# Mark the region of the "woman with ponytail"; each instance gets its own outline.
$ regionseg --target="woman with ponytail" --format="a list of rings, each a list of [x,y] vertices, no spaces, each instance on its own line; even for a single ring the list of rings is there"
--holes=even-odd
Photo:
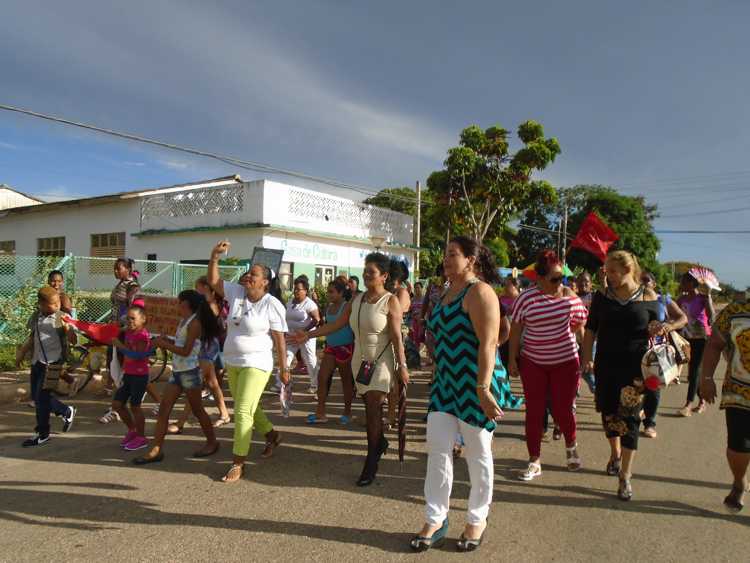
[[[453,450],[457,433],[463,437],[471,484],[466,525],[457,545],[458,551],[473,551],[480,546],[486,529],[493,488],[494,472],[491,446],[494,431],[503,414],[502,407],[516,408],[517,404],[510,395],[505,369],[499,359],[497,347],[500,324],[500,310],[498,298],[488,282],[499,282],[491,255],[485,247],[466,237],[455,237],[448,245],[444,260],[444,271],[450,285],[433,309],[428,320],[428,326],[435,336],[435,378],[428,407],[427,430],[428,461],[425,482],[426,515],[424,527],[409,543],[414,551],[424,551],[443,543],[448,529],[448,515],[453,476]]]
[[[539,253],[535,267],[538,285],[519,295],[513,309],[509,356],[509,370],[512,376],[521,378],[526,400],[525,430],[529,461],[527,469],[518,476],[522,481],[530,481],[541,475],[541,445],[547,398],[551,397],[552,413],[565,438],[568,471],[579,471],[581,463],[577,450],[574,407],[579,377],[579,363],[577,338],[582,339],[587,313],[586,307],[570,288],[563,286],[562,262],[554,251],[546,250]],[[525,343],[521,351],[521,336]]]

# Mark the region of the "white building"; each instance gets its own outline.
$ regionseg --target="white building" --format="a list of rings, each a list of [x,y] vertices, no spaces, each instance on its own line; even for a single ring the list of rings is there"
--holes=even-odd
[[[255,247],[283,250],[282,280],[286,286],[292,278],[304,273],[318,285],[339,274],[361,274],[364,256],[378,246],[385,252],[405,260],[411,271],[414,260],[413,219],[407,215],[310,190],[267,180],[244,182],[236,175],[198,183],[42,204],[37,203],[0,210],[0,247],[20,256],[127,256],[143,260],[166,260],[190,263],[205,263],[214,244],[225,236],[233,243],[229,256],[250,260]]]

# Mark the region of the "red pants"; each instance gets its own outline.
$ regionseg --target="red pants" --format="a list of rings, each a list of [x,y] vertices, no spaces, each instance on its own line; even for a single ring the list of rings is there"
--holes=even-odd
[[[524,390],[526,405],[525,430],[527,446],[529,457],[540,457],[544,415],[548,398],[550,399],[553,417],[563,433],[568,448],[576,443],[576,422],[573,409],[579,378],[579,363],[578,359],[555,365],[539,365],[522,356],[519,368]]]

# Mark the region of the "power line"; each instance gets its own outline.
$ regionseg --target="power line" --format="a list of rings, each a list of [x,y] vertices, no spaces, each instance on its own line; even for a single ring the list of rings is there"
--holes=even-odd
[[[379,190],[358,185],[351,184],[332,179],[319,177],[291,170],[284,169],[260,163],[244,160],[239,158],[175,144],[128,133],[108,129],[85,123],[4,104],[0,104],[0,110],[9,111],[61,124],[72,126],[136,142],[148,144],[193,155],[212,159],[241,168],[257,172],[278,174],[328,185],[334,187],[352,190],[371,197],[377,194]]]
[[[661,216],[661,218],[675,218],[696,217],[730,213],[747,211],[750,210],[750,207],[741,207],[737,208],[733,208],[709,211],[705,211]]]
[[[234,166],[256,172],[278,174],[323,184],[360,193],[372,197],[378,194],[379,190],[332,179],[319,177],[295,171],[224,155],[194,148],[100,127],[85,123],[4,104],[0,104],[0,109],[57,123],[76,127],[132,141],[138,142],[215,160]],[[663,230],[653,232],[692,234],[711,234],[738,233],[745,234],[750,232],[741,230],[733,231],[697,231]],[[394,194],[382,194],[392,199],[400,200],[415,204],[415,199]],[[717,175],[723,177],[734,175],[750,174],[750,171],[744,171]],[[422,205],[436,205],[436,202],[423,201]],[[708,176],[696,176],[691,178],[712,178]]]

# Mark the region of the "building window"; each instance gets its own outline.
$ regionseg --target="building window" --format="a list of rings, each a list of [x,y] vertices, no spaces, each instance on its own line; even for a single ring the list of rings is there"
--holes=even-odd
[[[278,277],[280,283],[280,287],[282,291],[292,291],[293,273],[293,264],[288,262],[282,262],[280,266]]]
[[[336,266],[315,266],[315,281],[314,283],[315,287],[322,287],[327,288],[328,284],[335,278],[336,274]]]
[[[125,254],[125,232],[117,232],[113,233],[91,234],[91,250],[90,255],[92,259],[90,262],[90,274],[112,274],[113,262],[110,260],[99,260],[96,258],[112,258],[123,257]]]
[[[158,264],[155,263],[157,259],[157,254],[153,253],[148,253],[150,254],[146,254],[146,261],[147,259],[146,268],[146,272],[150,273],[154,273],[158,271]]]
[[[0,241],[0,255],[15,255],[15,240],[11,240],[9,241]]]
[[[41,238],[37,239],[38,245],[37,256],[57,256],[61,257],[65,255],[65,237],[52,237],[48,238]]]

